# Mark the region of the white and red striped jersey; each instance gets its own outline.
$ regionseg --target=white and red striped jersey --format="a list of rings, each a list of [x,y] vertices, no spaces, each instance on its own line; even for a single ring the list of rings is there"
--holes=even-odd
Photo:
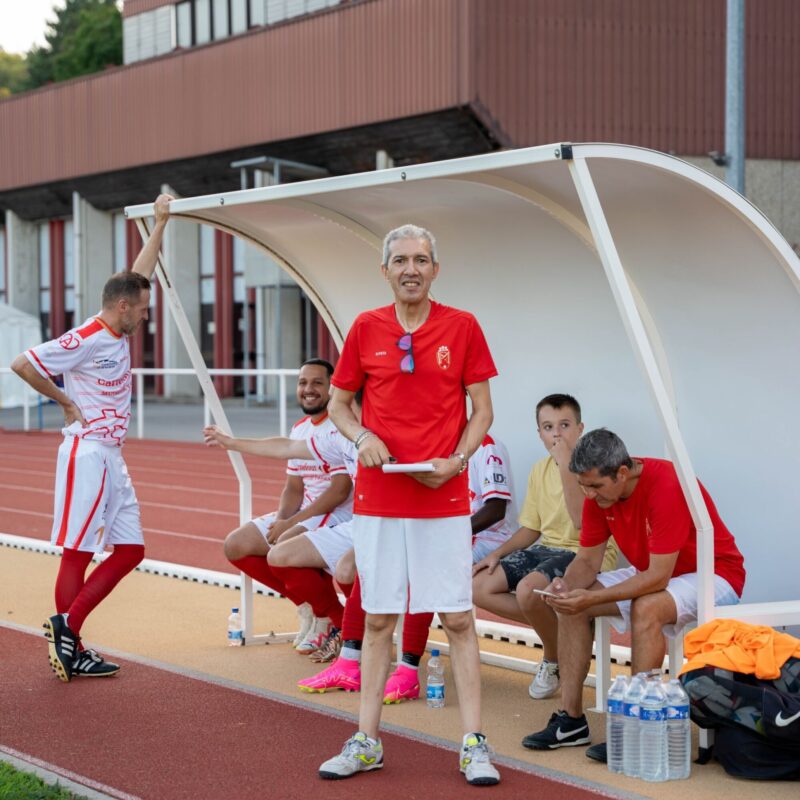
[[[129,341],[127,336],[116,333],[98,317],[90,317],[79,327],[73,328],[59,338],[45,342],[26,351],[25,355],[37,371],[47,379],[63,374],[65,394],[77,405],[88,426],[82,429],[77,423],[70,427],[68,432],[86,439],[95,440],[110,446],[120,446],[124,443],[130,419],[131,393],[131,381]]]
[[[304,496],[301,508],[305,508],[319,497],[330,485],[331,473],[325,470],[323,466],[315,460],[290,459],[287,464],[287,475],[302,477],[304,487]],[[290,438],[309,441],[312,437],[325,438],[336,430],[327,413],[315,423],[309,416],[301,418],[293,427],[290,433]],[[345,502],[352,502],[351,499]]]
[[[308,441],[308,445],[316,462],[330,475],[346,473],[354,480],[357,464],[357,453],[354,443],[343,436],[335,427],[330,433],[321,435],[313,435]]]
[[[475,514],[489,499],[498,498],[507,501],[505,515],[503,519],[486,529],[476,534],[476,538],[500,544],[508,539],[516,530],[517,515],[514,503],[509,457],[505,446],[500,442],[487,435],[469,461],[469,493],[471,508],[471,514]]]

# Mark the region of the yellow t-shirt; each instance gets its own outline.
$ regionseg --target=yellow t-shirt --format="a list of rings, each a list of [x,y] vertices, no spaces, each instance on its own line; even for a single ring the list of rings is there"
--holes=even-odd
[[[563,486],[559,469],[551,455],[534,464],[529,476],[527,491],[519,519],[520,525],[542,534],[534,544],[577,551],[579,546],[579,532],[573,524],[564,500]],[[615,567],[617,558],[617,545],[610,537],[601,568],[605,571]]]

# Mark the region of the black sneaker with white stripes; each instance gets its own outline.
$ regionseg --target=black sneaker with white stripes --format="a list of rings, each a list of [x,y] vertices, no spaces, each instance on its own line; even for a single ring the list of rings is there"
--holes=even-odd
[[[591,741],[588,723],[585,715],[575,718],[568,715],[566,711],[559,711],[552,714],[546,728],[538,732],[525,737],[522,741],[522,745],[529,749],[539,750],[554,749],[562,747],[588,745]]]
[[[49,644],[49,661],[53,670],[63,682],[70,682],[72,675],[72,665],[78,654],[78,638],[68,626],[62,614],[56,614],[45,621],[43,625]]]
[[[102,656],[92,649],[80,650],[78,655],[72,665],[72,677],[80,676],[87,677],[106,677],[114,675],[121,669],[118,664],[105,660]]]

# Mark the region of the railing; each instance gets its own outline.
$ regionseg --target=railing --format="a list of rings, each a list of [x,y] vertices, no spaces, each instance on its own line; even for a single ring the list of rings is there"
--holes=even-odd
[[[241,377],[260,376],[277,377],[279,385],[278,390],[278,402],[280,435],[286,436],[288,428],[287,409],[287,377],[296,377],[299,373],[299,369],[253,369],[209,369],[210,376],[237,376]],[[148,376],[160,376],[173,375],[196,376],[195,370],[190,368],[132,368],[135,385],[136,438],[144,438],[145,405],[144,378]],[[23,430],[27,431],[31,429],[30,409],[32,405],[36,406],[36,397],[41,407],[42,397],[26,384],[22,382],[25,401],[22,406]],[[204,397],[204,426],[211,423],[211,415],[208,402]],[[13,374],[9,367],[0,367],[0,374]]]

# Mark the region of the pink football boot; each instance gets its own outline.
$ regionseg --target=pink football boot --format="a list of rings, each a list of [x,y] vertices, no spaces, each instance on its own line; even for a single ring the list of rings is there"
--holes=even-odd
[[[404,700],[417,699],[420,695],[420,686],[418,676],[418,671],[413,669],[402,663],[400,663],[395,670],[389,677],[385,686],[383,704],[394,704],[402,702]]]
[[[339,657],[328,667],[316,675],[298,682],[298,688],[302,691],[312,693],[323,693],[327,691],[339,689],[350,692],[356,692],[360,690],[360,665],[358,661],[346,659]]]

